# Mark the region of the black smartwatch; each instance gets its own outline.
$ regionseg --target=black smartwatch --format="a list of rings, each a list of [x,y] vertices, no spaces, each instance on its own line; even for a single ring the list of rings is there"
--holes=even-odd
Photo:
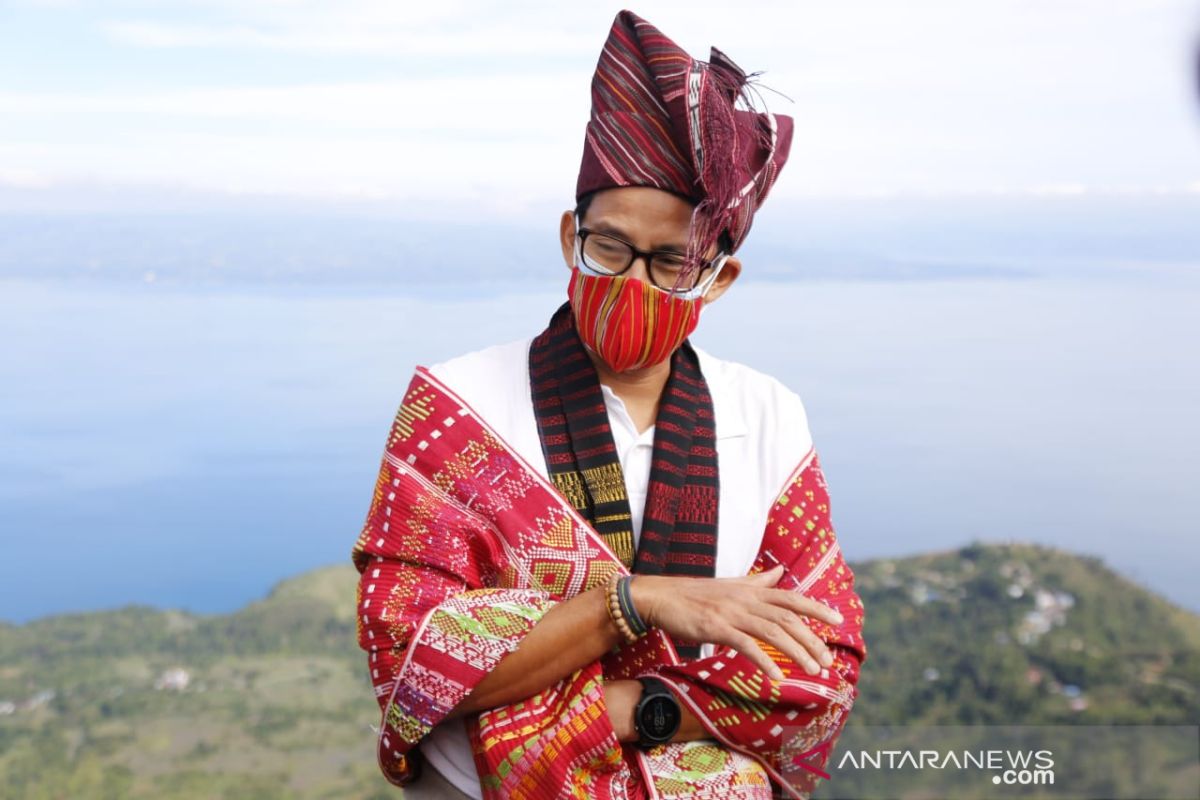
[[[680,728],[682,713],[679,702],[664,682],[655,677],[643,677],[639,679],[643,687],[642,695],[634,711],[634,726],[640,747],[647,748],[668,743]]]

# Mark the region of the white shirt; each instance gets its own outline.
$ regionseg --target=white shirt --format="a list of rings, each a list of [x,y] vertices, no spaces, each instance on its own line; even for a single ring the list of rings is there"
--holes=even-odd
[[[718,531],[715,577],[735,577],[747,574],[758,554],[769,510],[790,476],[813,446],[802,398],[773,377],[741,364],[716,358],[695,347],[713,401],[719,472]],[[548,477],[533,409],[528,364],[529,338],[478,350],[429,367],[429,371],[469,405],[544,478]],[[635,543],[640,536],[652,458],[654,426],[639,434],[621,399],[609,387],[600,384],[630,501]],[[483,800],[463,718],[437,725],[419,745],[428,762],[465,794]],[[702,658],[713,654],[712,644],[701,647]]]
[[[639,542],[652,463],[655,426],[651,425],[647,430],[639,434],[636,425],[630,416],[622,399],[607,385],[601,384],[611,429],[626,486],[631,513],[635,553]]]

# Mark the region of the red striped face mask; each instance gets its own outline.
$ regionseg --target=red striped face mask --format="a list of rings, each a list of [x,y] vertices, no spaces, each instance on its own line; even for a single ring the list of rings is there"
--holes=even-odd
[[[704,298],[687,299],[660,290],[643,281],[623,275],[593,275],[575,267],[571,272],[568,294],[578,332],[584,344],[595,353],[614,371],[618,373],[659,363],[670,356],[697,327]]]

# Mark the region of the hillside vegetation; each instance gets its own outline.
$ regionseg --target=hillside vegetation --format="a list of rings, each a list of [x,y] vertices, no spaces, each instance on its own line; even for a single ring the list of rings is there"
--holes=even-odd
[[[41,619],[22,626],[0,625],[0,775],[6,798],[385,798],[399,795],[376,771],[372,726],[379,720],[363,654],[354,639],[355,570],[342,564],[284,581],[265,599],[229,616],[201,616],[141,607]],[[1119,577],[1098,560],[1038,546],[976,544],[958,550],[852,564],[866,608],[869,655],[851,725],[910,724],[1196,724],[1200,714],[1195,678],[1200,674],[1200,618]]]

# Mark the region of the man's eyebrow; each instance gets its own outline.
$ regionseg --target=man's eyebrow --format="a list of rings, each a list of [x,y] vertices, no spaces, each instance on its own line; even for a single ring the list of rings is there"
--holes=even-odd
[[[618,226],[602,221],[590,226],[587,226],[599,233],[610,234],[621,238],[627,241],[632,238]],[[686,245],[677,243],[670,243],[653,248],[657,251],[664,250],[673,250],[681,253],[686,250]]]

